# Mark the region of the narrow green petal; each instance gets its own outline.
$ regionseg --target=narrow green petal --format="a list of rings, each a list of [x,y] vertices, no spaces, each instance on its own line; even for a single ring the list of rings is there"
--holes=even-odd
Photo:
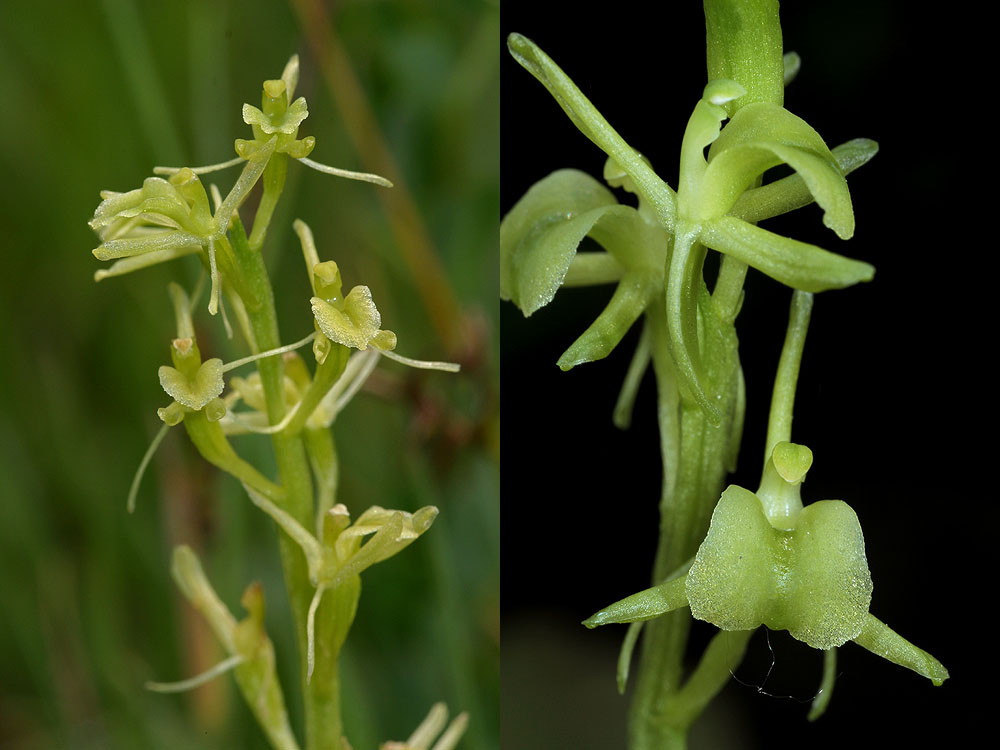
[[[748,190],[741,195],[730,211],[732,215],[750,222],[755,223],[805,206],[813,202],[814,198],[804,179],[798,173],[762,186]],[[832,153],[841,171],[845,176],[871,160],[878,151],[878,145],[873,139],[857,138],[833,148]]]
[[[862,632],[853,640],[864,648],[894,663],[912,670],[931,680],[938,687],[950,676],[947,669],[934,657],[903,638],[869,613],[866,618]]]
[[[631,623],[649,620],[687,605],[687,596],[685,590],[686,577],[678,577],[627,597],[601,610],[582,623],[590,629],[603,625],[615,623]]]
[[[624,695],[630,670],[630,665],[633,652],[644,623],[641,621],[630,624],[620,650],[617,666],[616,680],[619,694]]]
[[[648,323],[643,330],[628,369],[613,411],[613,424],[623,431],[630,427],[635,400],[643,377],[650,363],[652,355],[652,336]]]
[[[198,252],[202,249],[200,245],[184,245],[176,247],[169,247],[163,250],[145,253],[141,255],[124,258],[118,260],[108,268],[96,271],[94,275],[94,281],[100,281],[107,278],[123,275],[144,268]]]
[[[153,252],[177,250],[181,248],[200,247],[204,240],[197,236],[179,230],[168,230],[163,232],[137,237],[110,240],[92,251],[94,256],[100,260],[108,260],[131,257]]]
[[[558,361],[558,365],[562,370],[566,371],[582,363],[594,361],[604,358],[614,349],[656,295],[658,290],[657,285],[641,273],[630,273],[625,276],[618,285],[615,292],[607,306],[593,323],[566,351]]]
[[[824,651],[824,662],[821,682],[816,694],[813,699],[807,718],[810,722],[817,720],[825,713],[831,700],[837,674],[836,670],[837,658],[837,648],[833,647]]]
[[[730,216],[725,216],[703,224],[699,240],[715,250],[735,257],[787,286],[804,291],[813,292],[846,287],[862,281],[870,281],[874,275],[874,266],[835,254],[812,245],[783,237]]]
[[[633,148],[628,145],[597,110],[573,82],[540,48],[524,36],[515,33],[508,36],[508,48],[515,59],[542,83],[559,104],[579,130],[617,163],[632,179],[638,192],[654,209],[660,221],[668,228],[672,227],[675,213],[675,197],[673,191],[652,169]]]

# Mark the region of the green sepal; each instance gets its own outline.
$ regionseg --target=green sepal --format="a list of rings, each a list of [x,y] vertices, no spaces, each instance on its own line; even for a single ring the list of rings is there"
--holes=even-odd
[[[745,191],[735,203],[729,213],[748,222],[754,223],[783,214],[810,204],[815,200],[806,183],[800,175],[794,174],[762,186]],[[845,176],[871,160],[878,152],[878,143],[872,140],[863,138],[857,138],[835,147],[831,151],[840,169]]]
[[[139,236],[109,240],[93,250],[92,254],[99,260],[108,260],[131,257],[154,252],[174,250],[196,246],[200,247],[206,241],[202,238],[181,230],[167,230]]]
[[[563,169],[552,173],[533,185],[505,216],[500,225],[500,294],[502,299],[513,301],[527,317],[550,302],[563,281],[580,243],[600,218],[609,210],[623,212],[629,209],[620,206],[611,192],[592,177],[578,170]]]
[[[560,357],[557,364],[565,372],[580,364],[604,358],[613,350],[659,292],[659,284],[645,273],[634,272],[626,274],[619,283],[611,300],[599,316],[573,344]]]
[[[705,223],[698,238],[704,245],[742,261],[787,286],[804,291],[815,292],[846,287],[862,281],[870,281],[874,276],[875,269],[870,264],[841,256],[813,245],[778,235],[731,216],[724,216]]]
[[[947,669],[937,659],[900,636],[890,628],[869,613],[866,618],[861,633],[853,640],[869,651],[898,665],[906,667],[931,680],[935,686],[940,686],[950,676]]]
[[[686,577],[683,575],[639,592],[612,604],[596,613],[581,624],[590,629],[603,625],[615,623],[631,623],[650,620],[687,605],[688,601],[685,588]]]
[[[832,153],[818,133],[804,121],[777,104],[761,102],[747,105],[736,113],[712,145],[703,184],[700,219],[715,218],[729,211],[739,196],[746,190],[767,170],[782,163],[788,164],[801,176],[817,202],[824,211],[824,223],[844,239],[850,238],[854,231],[854,215],[847,183]]]
[[[524,36],[515,33],[508,36],[508,49],[517,61],[546,87],[575,125],[582,133],[617,163],[631,178],[638,192],[653,208],[660,222],[669,229],[673,224],[676,211],[674,192],[652,169],[646,161],[618,134],[565,73],[535,44]]]

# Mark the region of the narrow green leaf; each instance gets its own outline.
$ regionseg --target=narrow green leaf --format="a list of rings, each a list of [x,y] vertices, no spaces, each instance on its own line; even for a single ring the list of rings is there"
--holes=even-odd
[[[816,292],[849,286],[862,281],[870,281],[874,275],[874,266],[835,254],[812,245],[783,237],[730,216],[724,216],[703,225],[699,240],[711,248],[737,258],[787,286],[809,292]]]
[[[581,132],[610,157],[630,176],[638,192],[654,209],[660,221],[668,228],[672,227],[675,214],[675,197],[673,191],[652,169],[633,148],[626,143],[565,73],[536,45],[524,36],[515,33],[508,36],[508,47],[513,57],[543,84]]]

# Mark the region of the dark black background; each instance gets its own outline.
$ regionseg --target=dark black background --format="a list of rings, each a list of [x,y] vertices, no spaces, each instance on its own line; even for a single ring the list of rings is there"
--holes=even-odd
[[[988,146],[994,96],[985,85],[987,51],[977,30],[992,21],[953,14],[924,15],[902,2],[789,2],[781,9],[785,49],[798,51],[804,64],[784,104],[816,128],[831,146],[861,135],[881,142],[880,155],[849,178],[857,221],[856,237],[846,244],[824,227],[815,205],[764,226],[876,265],[875,282],[817,296],[800,379],[793,439],[810,446],[816,459],[803,490],[804,502],[835,497],[849,502],[862,520],[875,587],[871,612],[946,664],[953,678],[940,688],[849,643],[840,650],[840,678],[827,716],[811,725],[804,718],[820,676],[821,655],[781,633],[769,634],[775,665],[759,693],[773,659],[764,635],[755,636],[737,682],[733,680],[695,730],[691,747],[874,747],[882,742],[927,748],[944,739],[963,747],[968,732],[988,718],[976,713],[996,660],[978,641],[987,637],[996,587],[985,531],[995,516],[990,457],[995,451],[993,238],[991,197],[980,193],[984,170],[996,168]],[[562,374],[554,362],[607,303],[611,288],[565,290],[528,321],[509,303],[502,304],[503,745],[518,748],[624,747],[624,700],[614,690],[615,655],[624,627],[586,633],[577,623],[603,605],[647,586],[655,544],[660,476],[652,383],[648,375],[639,395],[632,429],[622,434],[611,425],[612,408],[637,337],[635,329],[609,358]],[[652,14],[645,3],[616,2],[590,14],[577,4],[505,2],[502,35],[516,30],[537,42],[570,76],[625,139],[674,186],[683,127],[705,83],[704,28],[700,2],[668,3]],[[502,50],[502,208],[505,213],[529,186],[555,169],[573,166],[599,177],[606,156],[577,131],[541,85]],[[749,396],[740,466],[732,481],[753,489],[758,481],[771,384],[784,332],[790,291],[751,270],[738,328]],[[712,629],[697,625],[692,640],[702,646]]]

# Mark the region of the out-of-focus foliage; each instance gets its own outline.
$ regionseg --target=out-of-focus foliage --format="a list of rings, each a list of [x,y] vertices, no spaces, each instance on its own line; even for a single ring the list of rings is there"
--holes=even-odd
[[[437,699],[472,715],[463,748],[498,748],[499,577],[497,310],[499,11],[494,4],[461,0],[434,2],[233,2],[104,0],[51,5],[14,0],[0,10],[0,78],[6,86],[0,128],[0,210],[3,244],[0,278],[0,509],[0,665],[0,745],[12,748],[165,748],[264,747],[264,741],[227,677],[180,698],[147,693],[143,682],[184,678],[220,660],[215,640],[169,582],[169,549],[180,542],[196,548],[221,597],[239,614],[239,594],[250,580],[261,580],[268,599],[267,616],[293,721],[301,721],[291,629],[271,522],[248,502],[241,489],[206,466],[179,435],[168,436],[142,488],[135,516],[124,513],[129,480],[156,428],[164,398],[155,373],[167,361],[173,321],[165,286],[170,279],[193,285],[199,269],[194,257],[94,284],[96,237],[87,226],[101,188],[128,191],[159,165],[196,165],[232,159],[234,138],[248,136],[239,109],[259,96],[260,80],[278,75],[290,54],[299,52],[317,161],[374,172],[384,165],[370,162],[381,141],[398,166],[394,202],[383,203],[374,188],[294,168],[263,249],[273,273],[283,338],[291,342],[312,331],[309,285],[291,223],[296,216],[310,222],[322,260],[335,259],[347,278],[366,278],[405,355],[462,361],[459,377],[386,367],[334,425],[343,474],[339,499],[356,513],[372,504],[409,509],[434,503],[442,514],[422,545],[371,572],[342,665],[346,731],[357,749],[408,734]],[[317,57],[342,48],[380,133],[363,124],[351,133],[357,103]],[[455,303],[418,289],[442,290],[399,244],[420,236],[417,215]],[[228,360],[234,353],[218,320],[200,320],[202,350]],[[268,439],[248,436],[239,447],[269,462]],[[451,332],[441,328],[442,312],[454,312]],[[409,196],[417,213],[399,206]]]

